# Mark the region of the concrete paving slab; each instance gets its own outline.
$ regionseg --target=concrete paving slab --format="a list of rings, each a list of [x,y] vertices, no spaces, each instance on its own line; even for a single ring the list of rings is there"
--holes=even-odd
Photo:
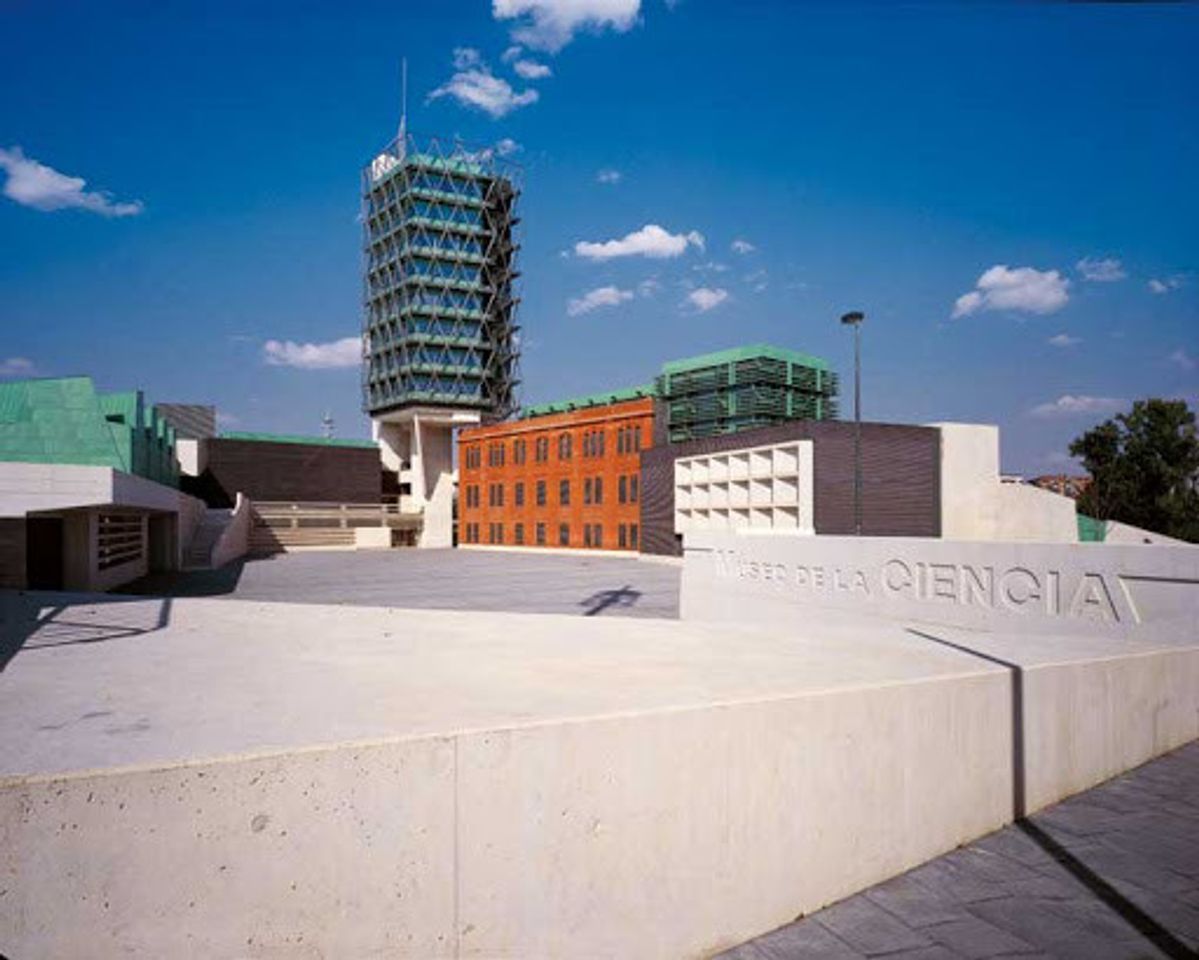
[[[901,632],[856,637],[834,627],[803,637],[785,637],[752,627],[700,626],[667,620],[644,620],[633,634],[618,620],[551,615],[506,614],[501,622],[488,613],[280,604],[200,599],[112,599],[102,603],[68,595],[8,594],[6,631],[25,635],[0,679],[1,776],[169,763],[360,741],[453,733],[651,710],[671,710],[925,679],[992,675],[999,669],[934,646],[912,646]]]
[[[435,549],[379,551],[306,551],[238,561],[219,570],[149,576],[121,589],[132,595],[189,597],[206,596],[281,602],[457,610],[483,610],[604,616],[677,618],[681,568],[675,564],[613,556]]]

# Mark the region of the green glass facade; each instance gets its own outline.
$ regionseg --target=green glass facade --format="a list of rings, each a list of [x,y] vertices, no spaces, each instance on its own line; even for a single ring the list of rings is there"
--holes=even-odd
[[[513,239],[518,193],[512,169],[490,151],[474,152],[435,140],[418,146],[409,135],[396,140],[362,172],[365,270],[363,395],[365,410],[373,416],[413,406],[453,407],[480,412],[485,419],[503,419],[514,413],[518,366],[515,281],[517,245]]]
[[[97,393],[89,376],[27,380],[0,383],[0,461],[105,466],[171,486],[178,486],[179,469],[175,448],[175,430],[144,397],[141,391]]]

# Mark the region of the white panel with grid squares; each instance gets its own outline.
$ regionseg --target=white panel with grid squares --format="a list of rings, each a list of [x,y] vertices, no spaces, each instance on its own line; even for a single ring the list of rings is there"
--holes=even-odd
[[[813,479],[813,445],[811,440],[797,440],[676,459],[674,466],[675,505],[675,532],[680,534],[694,530],[740,528],[814,534]]]

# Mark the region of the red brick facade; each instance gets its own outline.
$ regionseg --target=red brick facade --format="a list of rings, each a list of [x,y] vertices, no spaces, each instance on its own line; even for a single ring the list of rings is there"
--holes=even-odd
[[[637,551],[640,547],[640,451],[651,446],[653,433],[653,399],[644,398],[461,431],[458,441],[458,540],[460,544],[582,548]]]

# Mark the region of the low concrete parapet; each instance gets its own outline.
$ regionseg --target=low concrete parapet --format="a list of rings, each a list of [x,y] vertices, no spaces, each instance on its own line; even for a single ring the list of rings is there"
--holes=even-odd
[[[943,853],[1029,810],[1199,736],[1199,644],[1156,645],[1119,637],[993,635],[983,657],[959,648],[980,642],[974,629],[909,627],[825,610],[782,632],[754,625],[332,607],[185,599],[71,608],[70,623],[111,630],[106,642],[59,646],[14,658],[2,677],[0,762],[0,944],[24,960],[70,956],[288,956],[693,958],[706,957]],[[35,646],[43,629],[62,641],[53,613],[63,602],[47,596],[46,611],[8,615]]]

